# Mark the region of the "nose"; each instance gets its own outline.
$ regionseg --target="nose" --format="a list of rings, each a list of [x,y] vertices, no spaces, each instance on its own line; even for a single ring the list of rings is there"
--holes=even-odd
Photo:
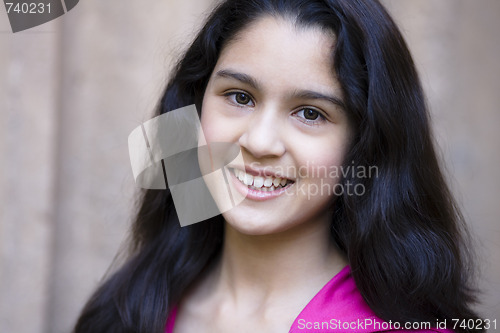
[[[254,111],[250,120],[245,126],[244,130],[239,139],[240,146],[244,148],[256,158],[273,157],[278,157],[283,155],[286,151],[285,144],[282,139],[282,129],[283,119],[279,119],[279,114],[277,114],[276,110],[267,110],[263,109]]]

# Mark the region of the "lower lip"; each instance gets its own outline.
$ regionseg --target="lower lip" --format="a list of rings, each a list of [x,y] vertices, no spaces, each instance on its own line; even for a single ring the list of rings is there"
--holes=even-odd
[[[247,198],[252,200],[259,201],[263,201],[272,199],[282,195],[286,192],[288,188],[294,185],[292,184],[288,185],[285,187],[280,188],[273,191],[262,191],[251,189],[242,183],[235,175],[231,170],[229,172],[237,190],[243,195]]]

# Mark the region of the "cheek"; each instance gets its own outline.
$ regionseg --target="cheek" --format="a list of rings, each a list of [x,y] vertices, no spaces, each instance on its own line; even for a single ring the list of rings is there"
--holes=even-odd
[[[205,99],[203,103],[201,117],[201,124],[204,135],[207,142],[218,142],[222,141],[224,132],[222,129],[224,125],[223,126],[223,121],[220,116],[218,116],[214,105],[210,101],[209,99]]]
[[[346,147],[345,142],[337,137],[335,138],[331,138],[307,147],[302,146],[298,151],[300,155],[301,174],[301,178],[307,177],[309,181],[316,183],[322,183],[335,184],[338,182],[341,175],[341,170],[345,155]]]
[[[207,142],[234,142],[238,137],[240,123],[233,117],[227,116],[227,106],[220,102],[220,100],[216,97],[206,97],[203,102],[201,116],[201,126]]]

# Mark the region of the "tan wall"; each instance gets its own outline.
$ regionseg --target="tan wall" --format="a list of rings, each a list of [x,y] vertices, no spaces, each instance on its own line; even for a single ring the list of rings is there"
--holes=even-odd
[[[211,0],[151,1],[131,2],[86,0],[58,20],[24,32],[12,34],[3,9],[0,17],[0,332],[68,332],[81,307],[106,270],[123,240],[129,224],[135,189],[128,158],[127,137],[131,130],[149,117],[172,61],[199,26]],[[434,118],[436,134],[449,168],[454,187],[478,241],[482,268],[481,285],[485,293],[480,310],[485,317],[500,319],[500,209],[499,145],[500,141],[500,95],[497,91],[500,84],[500,46],[498,42],[500,30],[500,2],[496,0],[404,0],[385,0],[387,5],[402,27],[416,58],[429,99]]]

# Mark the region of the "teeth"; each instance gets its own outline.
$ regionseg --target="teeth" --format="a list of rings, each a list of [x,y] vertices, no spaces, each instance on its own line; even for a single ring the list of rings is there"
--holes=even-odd
[[[273,181],[273,185],[276,187],[280,185],[281,179],[282,178],[277,177],[279,178],[275,178]]]
[[[263,186],[264,184],[264,178],[260,176],[255,176],[253,180],[253,185],[254,187],[259,188]]]
[[[277,177],[275,178],[271,177],[253,176],[243,171],[238,169],[234,169],[234,173],[237,178],[243,183],[252,189],[263,191],[273,191],[280,186],[282,187],[286,186],[287,182],[288,182],[286,178]]]
[[[243,183],[248,186],[252,185],[253,183],[254,177],[251,175],[245,173],[244,176]]]
[[[269,177],[264,180],[264,185],[265,187],[269,187],[273,185],[273,179]]]

